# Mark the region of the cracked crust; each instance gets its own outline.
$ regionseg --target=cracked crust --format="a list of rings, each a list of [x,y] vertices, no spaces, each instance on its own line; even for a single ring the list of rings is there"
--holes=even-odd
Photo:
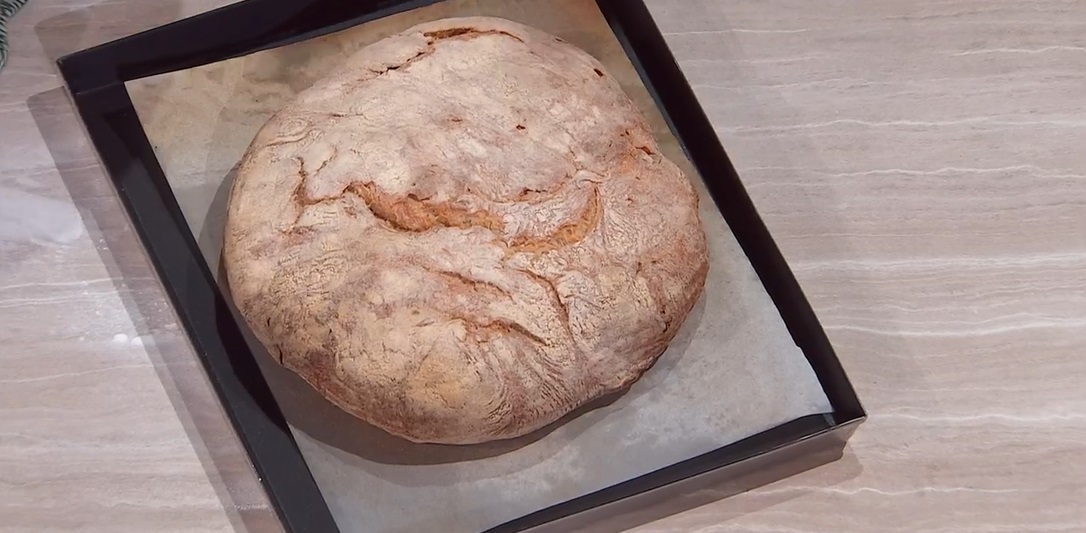
[[[224,259],[235,303],[260,341],[285,364],[341,408],[389,432],[414,441],[463,444],[516,437],[538,429],[587,402],[631,385],[662,354],[702,291],[708,267],[705,239],[697,213],[697,195],[679,169],[661,154],[642,115],[597,61],[579,49],[537,30],[498,18],[446,19],[418,26],[362,49],[340,71],[303,92],[259,130],[240,166],[228,206]]]

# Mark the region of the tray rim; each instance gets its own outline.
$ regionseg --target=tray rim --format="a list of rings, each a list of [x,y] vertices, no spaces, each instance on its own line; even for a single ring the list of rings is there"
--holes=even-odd
[[[195,351],[286,532],[340,531],[240,330],[200,251],[146,136],[124,85],[126,81],[221,61],[335,32],[355,25],[445,0],[245,0],[65,56],[56,61],[71,99]],[[508,533],[529,530],[716,471],[731,471],[748,461],[786,455],[787,449],[809,449],[812,442],[839,449],[867,416],[820,323],[753,204],[699,102],[642,0],[594,0],[701,176],[718,209],[747,256],[793,337],[812,367],[833,409],[830,413],[802,417],[718,449],[577,498],[538,511],[490,529],[484,533]],[[206,36],[201,40],[188,37],[194,34]]]

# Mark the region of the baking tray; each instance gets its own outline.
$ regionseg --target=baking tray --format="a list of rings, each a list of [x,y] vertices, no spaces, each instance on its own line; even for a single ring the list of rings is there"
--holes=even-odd
[[[58,63],[77,109],[137,231],[284,526],[289,531],[338,531],[335,521],[275,399],[199,248],[143,129],[124,82],[198,66],[302,41],[439,1],[435,0],[396,1],[246,0],[239,3],[62,58]],[[642,1],[597,0],[598,7],[709,190],[714,202],[821,384],[832,411],[801,418],[712,451],[501,524],[488,531],[569,530],[594,527],[614,530],[764,483],[839,457],[845,441],[866,415],[815,316],[751,202],[709,123]]]

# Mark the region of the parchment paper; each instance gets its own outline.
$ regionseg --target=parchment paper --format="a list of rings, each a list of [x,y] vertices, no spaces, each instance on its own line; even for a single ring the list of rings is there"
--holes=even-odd
[[[362,47],[420,22],[451,16],[484,15],[499,16],[538,27],[583,48],[604,63],[651,120],[664,153],[683,168],[702,194],[702,217],[709,239],[711,267],[705,293],[669,349],[652,369],[623,396],[602,400],[535,434],[511,441],[464,447],[418,445],[399,440],[336,409],[290,372],[278,367],[256,342],[251,342],[313,474],[343,532],[408,533],[436,531],[473,533],[707,452],[804,415],[831,411],[828,401],[801,351],[794,345],[776,309],[593,0],[451,0],[358,26],[329,36],[206,66],[131,82],[127,86],[143,125],[211,269],[218,270],[227,193],[237,164],[257,129],[283,104]]]

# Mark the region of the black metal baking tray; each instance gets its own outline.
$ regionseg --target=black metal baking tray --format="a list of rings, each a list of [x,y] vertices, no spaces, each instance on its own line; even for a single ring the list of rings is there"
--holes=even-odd
[[[190,230],[141,125],[125,86],[126,81],[211,63],[305,40],[441,0],[247,0],[61,58],[58,64],[74,104],[185,329],[287,532],[332,532],[339,531],[276,402]],[[817,376],[832,407],[831,413],[804,417],[702,455],[534,513],[491,529],[492,533],[537,530],[569,531],[591,524],[608,524],[604,530],[617,530],[702,503],[704,494],[713,499],[758,486],[841,457],[844,444],[866,415],[815,314],[757,212],[702,109],[643,2],[639,0],[596,0],[597,4],[708,187],[717,206]]]

